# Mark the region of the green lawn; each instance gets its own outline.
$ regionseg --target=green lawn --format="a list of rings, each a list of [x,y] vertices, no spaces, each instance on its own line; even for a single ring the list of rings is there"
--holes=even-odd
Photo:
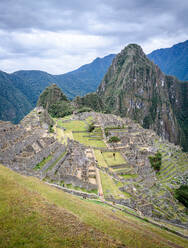
[[[89,116],[86,120],[86,122],[90,123],[89,124],[93,123],[94,119],[92,116]]]
[[[115,152],[115,157],[113,156],[113,152],[103,152],[102,154],[104,158],[104,159],[109,166],[115,165],[122,164],[126,163],[125,159],[123,157],[119,152]]]
[[[87,127],[85,123],[83,122],[85,121],[78,121],[76,120],[67,122],[63,122],[60,120],[58,120],[58,125],[65,128],[66,130],[71,131],[86,131]]]
[[[98,147],[106,147],[106,145],[102,139],[98,138],[95,140],[94,138],[90,137],[83,137],[85,136],[89,136],[89,133],[73,133],[73,135],[74,139],[82,144],[87,145],[85,146]]]
[[[122,175],[120,176],[126,179],[129,179],[138,177],[138,175],[136,174],[123,174],[125,175]]]
[[[87,146],[98,147],[106,147],[106,145],[102,139],[102,133],[101,128],[98,127],[94,129],[94,131],[90,133],[88,132],[87,131],[87,124],[83,121],[74,121],[64,122],[64,123],[60,120],[58,120],[58,125],[65,128],[64,134],[67,136],[73,137],[75,140]],[[75,133],[72,131],[85,131],[82,133]],[[87,121],[88,123],[93,119],[89,118],[88,117]],[[84,137],[87,136],[89,137]],[[92,137],[93,136],[95,137]]]
[[[103,167],[108,167],[100,150],[96,150],[96,148],[94,151],[95,157],[98,162],[98,166]]]
[[[46,163],[52,159],[52,155],[50,155],[44,159],[39,163],[36,165],[34,169],[37,170],[43,169],[42,168]]]
[[[96,248],[115,247],[123,247],[122,244],[130,248],[157,248],[184,247],[188,247],[188,240],[182,238],[127,214],[117,210],[112,211],[111,209],[100,204],[91,203],[90,201],[85,201],[48,185],[36,178],[23,176],[11,171],[11,170],[0,165],[0,247],[7,248],[39,248],[88,247]]]
[[[127,198],[128,196],[128,194],[123,192],[119,190],[118,185],[119,184],[116,184],[112,178],[107,174],[101,171],[100,170],[100,174],[102,185],[104,196],[105,197],[107,197],[111,195],[115,198],[117,199],[122,198]]]

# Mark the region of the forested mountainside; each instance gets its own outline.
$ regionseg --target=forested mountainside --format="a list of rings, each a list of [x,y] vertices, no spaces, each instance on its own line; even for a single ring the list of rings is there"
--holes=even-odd
[[[142,50],[141,47],[135,44],[130,44],[117,55],[99,87],[97,92],[103,101],[105,111],[122,116],[126,116],[137,121],[144,127],[153,129],[162,137],[176,144],[181,144],[186,151],[188,148],[188,127],[187,123],[188,115],[188,83],[179,81],[178,79],[172,76],[167,76],[161,71],[159,67],[149,60]]]
[[[74,71],[65,74],[59,75],[52,75],[48,73],[41,71],[18,71],[14,73],[10,74],[0,71],[0,120],[11,121],[14,123],[18,123],[29,111],[35,107],[39,96],[46,87],[54,83],[58,85],[69,98],[73,98],[78,95],[83,96],[83,95],[96,90],[113,59],[115,55],[111,54],[103,58],[99,58],[95,59],[92,63],[82,66],[78,69]]]
[[[33,106],[28,98],[30,89],[25,85],[24,81],[19,80],[11,75],[4,72],[0,71],[0,120],[10,120],[15,123],[19,122],[32,108]]]
[[[188,39],[187,41],[180,43],[179,43],[175,45],[170,48],[159,49],[152,52],[153,53],[148,54],[148,58],[151,60],[160,67],[160,68],[165,74],[172,75],[176,76],[179,80],[188,80]]]

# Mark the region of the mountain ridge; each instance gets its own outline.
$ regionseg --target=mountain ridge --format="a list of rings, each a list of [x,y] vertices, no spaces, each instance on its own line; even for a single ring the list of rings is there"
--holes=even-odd
[[[144,127],[153,129],[162,137],[176,144],[183,144],[184,149],[188,149],[187,139],[188,131],[187,121],[188,115],[186,108],[188,96],[188,89],[187,91],[188,82],[181,82],[176,78],[172,76],[166,76],[160,69],[160,68],[150,61],[144,53],[140,46],[135,44],[131,44],[126,47],[117,55],[105,76],[98,89],[97,92],[103,100],[107,111],[122,116],[126,116],[139,122]],[[184,95],[184,102],[182,105],[182,92]],[[185,92],[182,91],[181,87],[185,87]]]
[[[0,95],[0,120],[11,121],[14,123],[17,123],[36,106],[37,101],[39,96],[45,88],[49,86],[54,83],[61,88],[66,95],[67,96],[72,99],[78,95],[82,96],[88,93],[88,92],[95,91],[98,85],[102,79],[107,69],[111,63],[112,59],[115,55],[111,54],[106,56],[102,58],[97,58],[92,62],[77,69],[71,72],[63,74],[57,75],[52,75],[46,72],[38,70],[27,70],[17,71],[13,73],[9,74],[0,70],[0,86],[2,89]],[[18,98],[17,102],[13,100],[9,102],[7,98],[4,97],[3,93],[8,84],[10,94],[9,99],[16,98],[18,94],[22,100],[22,105]],[[5,83],[3,78],[8,78],[9,83]],[[6,106],[9,106],[8,115],[7,110]]]
[[[185,41],[177,44],[176,44],[169,48],[163,48],[155,50],[146,56],[151,60],[160,67],[160,68],[165,74],[177,76],[176,77],[180,80],[184,81],[188,80],[188,60],[186,54],[188,54],[188,40]]]

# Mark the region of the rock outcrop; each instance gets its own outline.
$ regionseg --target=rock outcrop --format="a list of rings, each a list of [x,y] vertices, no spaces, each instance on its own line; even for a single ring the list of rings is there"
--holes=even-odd
[[[48,87],[43,91],[38,100],[37,105],[38,106],[40,107],[41,106],[48,111],[49,114],[53,117],[63,117],[63,116],[68,114],[72,114],[73,110],[73,108],[71,104],[61,90],[56,84],[52,84],[52,85]]]

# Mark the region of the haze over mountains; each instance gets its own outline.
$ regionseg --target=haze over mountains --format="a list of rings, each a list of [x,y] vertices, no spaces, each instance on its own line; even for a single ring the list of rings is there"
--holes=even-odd
[[[35,107],[38,97],[45,88],[53,83],[57,84],[70,99],[72,99],[76,96],[83,96],[88,93],[96,91],[96,90],[99,85],[112,62],[115,55],[114,53],[103,58],[97,58],[92,63],[82,66],[78,69],[68,73],[59,75],[52,75],[46,72],[40,71],[34,71],[28,70],[18,71],[10,74],[0,71],[0,119],[12,121],[14,123],[18,123],[31,109]],[[188,45],[188,41],[174,45],[172,48],[160,49],[153,52],[147,56],[158,65],[164,73],[177,76],[181,80],[188,80],[188,61],[187,57]]]

